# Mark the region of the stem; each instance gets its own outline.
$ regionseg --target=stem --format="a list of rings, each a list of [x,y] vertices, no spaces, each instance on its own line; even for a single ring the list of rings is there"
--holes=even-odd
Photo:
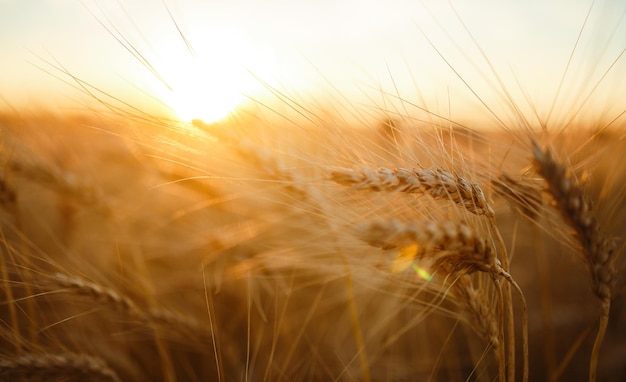
[[[608,326],[611,300],[610,296],[608,296],[602,300],[602,311],[601,313],[598,331],[594,344],[591,355],[589,375],[589,382],[595,382],[597,378],[597,371],[600,348],[603,342],[606,331]]]
[[[522,305],[522,330],[523,364],[523,382],[527,382],[529,377],[529,352],[528,329],[528,318],[527,303],[524,295],[521,289],[509,273],[503,271],[502,274],[507,280],[516,290],[519,294]]]
[[[551,374],[549,374],[549,382],[556,382],[561,380],[561,377],[564,372],[566,368],[571,362],[575,354],[581,347],[583,342],[586,338],[591,330],[591,327],[589,327],[583,331],[569,348],[567,352]]]
[[[499,299],[498,319],[499,325],[498,324],[499,332],[499,339],[500,343],[498,347],[496,355],[498,359],[498,363],[499,381],[506,381],[506,365],[505,358],[506,358],[504,342],[504,298],[502,289],[502,285],[494,276],[494,284],[495,284]]]
[[[511,381],[515,381],[515,329],[513,305],[512,301],[511,284],[506,282],[503,287],[503,307],[506,307],[506,315],[507,339],[506,343],[508,351],[508,376],[507,380]],[[493,217],[488,219],[490,231],[494,235],[501,254],[502,269],[508,274],[509,270],[509,262],[504,241],[500,233],[495,224],[495,218]]]

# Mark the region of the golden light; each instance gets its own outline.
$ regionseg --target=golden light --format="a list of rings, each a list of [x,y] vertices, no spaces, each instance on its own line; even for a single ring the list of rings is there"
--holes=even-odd
[[[414,243],[405,247],[401,248],[396,257],[393,261],[391,267],[392,273],[398,273],[402,272],[410,267],[413,263],[420,249],[419,245],[416,243]]]
[[[188,121],[195,119],[201,119],[207,122],[215,122],[225,117],[245,100],[245,93],[251,85],[245,80],[250,77],[243,68],[224,61],[217,57],[213,60],[197,60],[189,61],[172,68],[168,68],[167,73],[162,74],[171,89],[163,92],[160,97],[174,112],[181,120]]]
[[[190,121],[194,119],[200,119],[208,123],[219,121],[227,116],[247,101],[248,97],[256,93],[262,85],[249,73],[263,71],[268,67],[267,58],[262,55],[250,56],[254,54],[254,50],[239,41],[233,40],[229,41],[223,40],[217,45],[213,43],[199,47],[203,53],[192,56],[188,51],[186,55],[172,54],[170,59],[160,58],[161,62],[157,70],[168,86],[160,83],[156,94],[182,121]]]
[[[392,273],[399,273],[404,271],[409,268],[413,269],[420,278],[426,281],[431,281],[432,276],[427,269],[417,264],[415,261],[421,249],[416,242],[405,247],[401,248],[393,262],[391,267]]]

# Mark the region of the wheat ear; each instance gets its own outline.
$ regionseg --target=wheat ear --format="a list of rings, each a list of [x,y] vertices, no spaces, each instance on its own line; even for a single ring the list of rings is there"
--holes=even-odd
[[[450,221],[438,222],[431,221],[404,223],[395,219],[364,223],[356,226],[356,234],[362,240],[375,247],[386,249],[401,248],[408,245],[417,243],[420,247],[418,257],[433,260],[433,271],[442,271],[446,274],[457,273],[472,273],[478,271],[500,274],[501,268],[493,250],[486,242],[475,234],[472,228],[465,224]]]
[[[63,378],[63,380],[90,380],[122,381],[117,374],[107,364],[103,359],[97,357],[84,354],[72,353],[63,353],[59,354],[24,354],[20,356],[12,358],[0,359],[0,376],[4,380],[20,380],[20,378],[41,378],[45,379],[56,378]]]
[[[357,189],[367,189],[373,191],[384,191],[427,194],[436,199],[448,199],[463,207],[474,214],[481,215],[494,216],[494,212],[488,204],[482,190],[478,184],[469,182],[466,178],[459,174],[453,174],[442,169],[416,169],[410,170],[402,168],[394,169],[385,168],[373,169],[362,168],[358,170],[344,169],[335,169],[331,174],[331,179],[339,184],[351,186]]]
[[[360,224],[355,227],[357,237],[375,247],[386,249],[400,248],[413,244],[419,245],[417,258],[431,260],[433,272],[441,272],[445,275],[456,273],[461,276],[479,271],[485,272],[494,276],[499,274],[503,271],[494,252],[487,242],[478,236],[471,227],[465,224],[448,221],[441,222],[429,221],[404,223],[396,219],[383,221],[383,220]],[[497,353],[500,379],[504,380],[504,374],[505,359],[504,347],[499,346],[494,348]],[[494,283],[499,296],[503,296],[501,286],[494,277]],[[503,308],[505,301],[501,298],[500,303]]]
[[[471,227],[465,224],[449,221],[437,222],[431,221],[404,223],[396,219],[372,222],[356,225],[356,234],[360,239],[375,247],[386,249],[401,248],[411,244],[417,244],[421,247],[417,257],[427,259],[433,262],[432,267],[433,271],[448,274],[469,274],[479,271],[491,274],[501,299],[502,307],[507,306],[507,324],[509,332],[509,378],[514,377],[514,369],[511,363],[515,353],[514,342],[512,303],[510,293],[502,294],[501,285],[496,280],[496,276],[502,277],[519,292],[522,303],[523,315],[523,355],[524,359],[523,380],[526,381],[528,377],[528,357],[527,304],[521,289],[511,276],[502,266],[495,252],[485,239],[479,237]]]
[[[499,359],[501,355],[499,351],[500,347],[499,329],[497,324],[498,320],[492,308],[488,303],[483,294],[473,286],[469,275],[463,275],[454,282],[451,290],[457,298],[457,302],[467,319],[469,323],[482,339],[488,343],[493,349],[499,364],[504,361]]]
[[[52,284],[62,287],[68,292],[89,297],[96,301],[100,301],[106,306],[112,307],[115,310],[123,312],[129,316],[145,322],[161,324],[178,332],[189,336],[193,338],[204,337],[208,335],[207,331],[197,322],[193,319],[184,315],[161,309],[156,309],[142,310],[134,301],[127,297],[110,288],[76,277],[69,276],[61,273],[56,273],[50,277]]]
[[[607,235],[599,223],[592,208],[592,204],[585,195],[581,186],[568,170],[555,159],[549,148],[542,150],[537,144],[533,144],[534,165],[537,171],[547,183],[548,189],[563,219],[575,232],[575,236],[581,245],[583,253],[583,260],[591,275],[593,291],[600,301],[602,308],[598,332],[592,351],[590,365],[589,380],[594,382],[597,378],[597,368],[599,352],[608,324],[610,309],[612,287],[616,272],[614,263],[616,251],[615,241]]]

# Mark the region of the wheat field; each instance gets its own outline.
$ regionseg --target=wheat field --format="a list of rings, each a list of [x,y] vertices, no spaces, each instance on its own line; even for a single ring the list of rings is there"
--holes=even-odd
[[[2,376],[65,380],[402,380],[585,380],[592,364],[599,380],[621,380],[624,376],[624,290],[620,279],[626,167],[616,159],[625,150],[621,127],[598,132],[581,130],[555,138],[529,134],[478,133],[436,126],[413,128],[409,123],[383,124],[370,129],[252,124],[236,120],[210,126],[197,121],[193,130],[181,131],[162,121],[140,122],[117,116],[57,117],[50,115],[7,115],[2,118]],[[600,326],[603,334],[594,346]]]
[[[121,109],[111,102],[104,111],[86,110],[63,112],[7,110],[0,114],[0,379],[22,381],[525,381],[626,381],[626,297],[623,235],[626,230],[626,181],[624,108],[591,120],[566,112],[548,122],[513,107],[513,122],[498,120],[498,128],[484,128],[454,120],[422,107],[416,116],[404,109],[356,110],[356,120],[332,110],[285,97],[285,110],[262,114],[256,109],[242,110],[215,124],[196,120],[189,123]]]

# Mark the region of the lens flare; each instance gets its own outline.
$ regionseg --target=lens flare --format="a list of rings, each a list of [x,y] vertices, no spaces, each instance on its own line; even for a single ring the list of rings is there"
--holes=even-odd
[[[431,281],[432,279],[432,274],[429,273],[425,268],[421,267],[415,263],[413,263],[412,266],[413,270],[416,272],[419,277],[426,281]]]
[[[393,261],[391,267],[392,273],[400,273],[410,268],[414,270],[421,279],[428,281],[432,280],[432,275],[423,267],[417,264],[415,261],[420,251],[420,246],[416,243],[401,248],[396,257]]]

